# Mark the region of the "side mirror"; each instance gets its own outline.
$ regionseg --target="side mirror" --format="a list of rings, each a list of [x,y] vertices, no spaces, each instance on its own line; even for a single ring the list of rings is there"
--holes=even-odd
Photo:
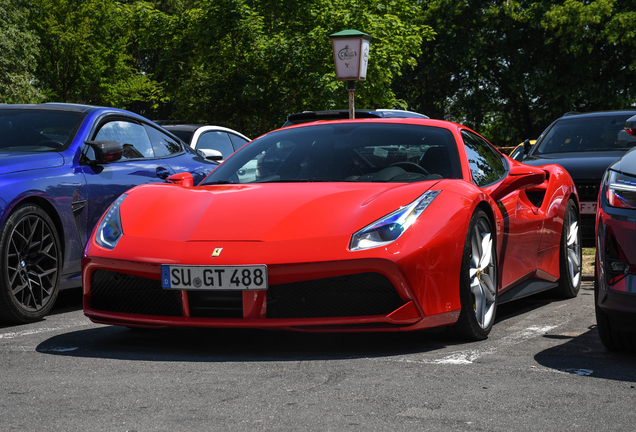
[[[121,143],[113,141],[103,141],[85,141],[85,143],[93,148],[95,153],[95,162],[101,164],[105,164],[115,162],[121,159],[123,154],[123,146]]]
[[[186,187],[193,187],[194,183],[192,174],[188,172],[184,172],[182,173],[178,173],[167,177],[166,181],[169,183]]]
[[[197,152],[202,155],[205,159],[215,161],[221,161],[223,160],[223,156],[221,152],[217,150],[209,149],[197,149]]]
[[[542,184],[546,178],[546,173],[544,170],[537,167],[526,165],[513,165],[508,175],[496,188],[491,194],[492,198],[497,201],[516,190],[534,187]]]
[[[526,139],[524,142],[523,148],[524,150],[524,155],[527,155],[530,151],[532,147],[532,146],[529,139]]]

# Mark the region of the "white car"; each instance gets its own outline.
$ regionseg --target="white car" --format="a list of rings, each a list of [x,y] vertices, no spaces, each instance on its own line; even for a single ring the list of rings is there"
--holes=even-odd
[[[208,159],[215,160],[221,162],[234,152],[251,140],[242,134],[234,130],[220,126],[206,125],[178,124],[176,125],[163,125],[161,126],[179,138]]]

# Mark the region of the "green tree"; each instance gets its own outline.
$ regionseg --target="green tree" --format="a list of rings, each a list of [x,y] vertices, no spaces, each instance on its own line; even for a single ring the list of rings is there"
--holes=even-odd
[[[41,95],[35,83],[33,72],[36,66],[36,58],[38,51],[38,37],[26,27],[26,11],[22,0],[0,0],[0,103],[29,103],[37,101]]]
[[[347,108],[346,84],[336,81],[329,35],[350,27],[370,34],[376,38],[372,43],[367,81],[358,85],[355,104],[359,107],[406,107],[406,101],[397,99],[391,88],[392,81],[405,65],[414,66],[423,39],[430,38],[433,33],[426,27],[413,23],[412,17],[420,13],[411,0],[373,1],[343,0],[317,0],[302,2],[287,0],[203,0],[169,6],[164,2],[159,9],[148,3],[135,3],[138,36],[136,57],[142,69],[163,87],[165,100],[154,108],[163,116],[192,121],[203,121],[227,125],[254,136],[280,126],[288,113],[309,109]]]
[[[415,70],[406,69],[402,78],[396,81],[394,88],[398,97],[408,100],[414,109],[434,117],[458,121],[474,128],[499,145],[514,145],[526,138],[536,138],[551,121],[569,111],[625,108],[636,104],[636,55],[633,25],[635,12],[630,0],[596,0],[592,1],[566,0],[555,3],[550,1],[496,1],[471,0],[462,4],[447,0],[430,0],[421,14],[421,23],[432,27],[437,32],[434,42],[425,42]]]
[[[146,75],[134,69],[134,59],[127,50],[131,36],[128,9],[113,0],[31,0],[30,5],[29,21],[40,40],[38,66],[35,74],[45,92],[46,99],[52,101],[84,103],[124,107],[134,101],[152,99],[159,88]]]
[[[554,62],[551,66],[550,72],[556,77],[548,89],[563,108],[589,110],[620,108],[627,108],[636,104],[636,6],[632,0],[596,0],[592,1],[566,0],[561,3],[553,5],[545,14],[541,23],[546,32],[546,46],[552,49],[558,56],[559,61]]]

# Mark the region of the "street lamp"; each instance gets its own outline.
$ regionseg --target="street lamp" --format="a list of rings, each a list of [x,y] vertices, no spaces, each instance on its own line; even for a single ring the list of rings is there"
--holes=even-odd
[[[329,36],[332,42],[334,61],[337,79],[341,81],[346,81],[349,94],[349,119],[355,118],[354,101],[355,81],[366,81],[370,42],[373,38],[369,35],[356,30],[345,30]]]

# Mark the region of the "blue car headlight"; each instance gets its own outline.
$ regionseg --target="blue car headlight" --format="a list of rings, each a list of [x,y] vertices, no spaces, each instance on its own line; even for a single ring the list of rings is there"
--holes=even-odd
[[[437,190],[435,191],[428,191],[410,204],[399,209],[382,218],[353,234],[350,244],[349,249],[353,251],[368,249],[383,246],[391,243],[399,238],[417,219],[422,213],[439,194],[441,191]]]
[[[120,213],[120,207],[127,194],[122,194],[109,208],[105,214],[96,230],[95,239],[98,245],[111,250],[114,249],[123,234]]]

